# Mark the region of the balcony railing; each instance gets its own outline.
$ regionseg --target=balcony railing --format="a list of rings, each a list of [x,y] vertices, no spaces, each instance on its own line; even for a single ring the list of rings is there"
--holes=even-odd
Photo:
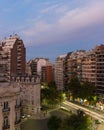
[[[9,106],[8,108],[3,108],[2,111],[5,112],[9,112],[10,110]]]
[[[15,121],[15,125],[19,124],[21,121],[20,119]]]
[[[6,130],[10,128],[10,125],[7,124],[3,126],[2,130]]]
[[[15,109],[21,108],[21,104],[16,104],[15,107]]]

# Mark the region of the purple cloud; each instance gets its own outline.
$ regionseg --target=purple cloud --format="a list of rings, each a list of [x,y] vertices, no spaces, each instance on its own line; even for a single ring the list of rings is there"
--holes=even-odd
[[[45,17],[44,15],[37,20],[38,21],[30,20],[30,24],[32,24],[27,28],[21,31],[21,33],[26,40],[27,42],[25,43],[29,46],[31,42],[31,45],[42,44],[53,43],[53,44],[57,42],[58,43],[62,42],[62,41],[71,39],[72,40],[79,36],[82,38],[80,34],[83,34],[82,30],[83,31],[87,32],[86,33],[87,36],[89,31],[90,32],[91,29],[93,29],[98,26],[99,28],[99,25],[104,23],[104,2],[102,1],[98,2],[96,2],[84,5],[84,7],[79,7],[72,9],[68,8],[70,9],[68,10],[67,5],[65,10],[65,6],[59,11],[60,7],[53,6],[43,11],[44,13],[48,13],[49,10],[53,10],[51,9],[54,8],[56,9],[52,11],[55,16],[54,12],[58,12],[62,12],[62,9],[64,10],[63,11],[62,15],[59,13],[56,14],[58,18],[53,22],[47,22],[47,18],[43,20],[42,18]]]

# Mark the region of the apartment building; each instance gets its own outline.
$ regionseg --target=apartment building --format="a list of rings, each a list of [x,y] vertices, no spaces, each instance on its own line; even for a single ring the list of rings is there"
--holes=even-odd
[[[9,68],[8,67],[8,57],[7,53],[2,50],[2,46],[0,46],[0,82],[8,81],[9,76],[8,73],[9,69],[8,71]]]
[[[65,54],[63,55],[62,55],[56,58],[55,63],[55,82],[58,90],[64,90],[64,72],[63,74],[64,70],[64,59],[65,61],[66,54]]]
[[[44,83],[49,83],[53,81],[53,69],[52,65],[50,66],[46,65],[48,66],[42,66],[41,69],[41,82]]]
[[[96,72],[95,74],[96,68],[96,59],[94,58],[96,58],[94,50],[91,50],[87,52],[85,57],[83,58],[82,65],[82,81],[88,81],[93,83],[94,85],[96,81]]]
[[[104,44],[101,45],[97,46],[94,48],[94,49],[96,57],[96,80],[97,92],[100,96],[101,100],[102,98],[104,102]]]
[[[66,57],[64,61],[64,85],[66,88],[68,84],[72,78],[77,76],[80,81],[82,78],[82,61],[84,56],[85,58],[86,52],[85,50],[79,50],[75,52],[69,52]]]
[[[34,76],[38,75],[39,76],[42,83],[45,82],[43,83],[48,82],[46,83],[54,81],[53,80],[53,66],[49,60],[50,59],[44,58],[36,58],[32,60],[31,60],[27,63],[28,65],[28,70],[27,74],[30,73],[31,73],[32,76]]]
[[[99,96],[100,99],[104,101],[104,45],[99,45],[97,46],[93,49],[87,52],[85,58],[83,59],[82,66],[82,80],[84,81],[88,80],[87,81],[94,83],[97,88],[96,92]]]
[[[64,76],[64,89],[66,89],[68,84],[70,81],[71,75],[69,74],[70,72],[69,73],[70,62],[67,60],[70,60],[70,56],[72,52],[71,52],[67,53],[67,54],[64,61],[64,72],[63,70]]]
[[[9,77],[8,76],[8,80],[10,80],[10,77],[13,76],[21,76],[25,75],[26,63],[26,54],[24,44],[23,42],[18,35],[10,35],[10,37],[8,38],[3,39],[1,43],[1,47],[3,52],[2,55],[3,59],[7,60],[7,64],[8,68],[7,72]]]

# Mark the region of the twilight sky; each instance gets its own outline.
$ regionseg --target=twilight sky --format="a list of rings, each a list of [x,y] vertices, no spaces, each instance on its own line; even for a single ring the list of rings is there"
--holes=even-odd
[[[27,60],[32,59],[30,58],[43,57],[48,58],[52,61],[54,61],[56,57],[57,57],[62,54],[64,54],[71,51],[75,51],[81,49],[89,50],[90,49],[94,48],[95,45],[104,44],[104,0],[3,0],[1,1],[0,2],[0,40],[1,40],[5,37],[7,37],[12,34],[18,34],[20,37],[24,42],[27,52]]]

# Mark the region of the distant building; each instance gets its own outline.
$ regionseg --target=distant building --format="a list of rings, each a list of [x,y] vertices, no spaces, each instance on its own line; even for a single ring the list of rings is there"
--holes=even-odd
[[[70,81],[71,77],[70,73],[71,73],[70,69],[71,65],[69,61],[70,61],[70,56],[72,52],[67,53],[67,56],[65,57],[64,64],[64,69],[63,74],[64,72],[64,88],[66,89],[68,84]]]
[[[104,44],[102,45],[96,46],[94,49],[96,57],[96,80],[97,92],[100,96],[100,97],[104,102]]]
[[[62,55],[57,58],[56,57],[55,64],[55,82],[58,90],[64,90],[64,62],[66,55],[67,54],[63,55]]]
[[[103,102],[104,100],[104,45],[99,45],[94,48],[94,49],[87,52],[85,58],[83,59],[82,66],[82,80],[84,81],[88,81],[93,83],[97,87],[97,91],[96,92],[99,96],[99,97]]]
[[[65,58],[64,63],[64,85],[66,89],[67,87],[67,86],[70,81],[73,77],[78,77],[79,80],[82,80],[82,61],[86,53],[86,51],[84,50],[79,50],[75,52],[69,52]]]
[[[53,80],[53,70],[52,72],[53,68],[51,62],[50,63],[49,59],[45,58],[36,58],[32,60],[31,60],[27,63],[28,67],[28,69],[26,70],[28,70],[27,74],[31,74],[31,76],[35,76],[38,75],[40,77],[41,83],[52,82]]]
[[[41,82],[44,83],[49,83],[53,81],[53,69],[52,65],[48,66],[49,65],[45,66],[42,66],[41,69]]]
[[[91,50],[87,52],[85,57],[83,58],[82,67],[82,81],[88,81],[93,83],[94,85],[96,81],[96,72],[95,74],[96,68],[96,59],[94,50]]]

